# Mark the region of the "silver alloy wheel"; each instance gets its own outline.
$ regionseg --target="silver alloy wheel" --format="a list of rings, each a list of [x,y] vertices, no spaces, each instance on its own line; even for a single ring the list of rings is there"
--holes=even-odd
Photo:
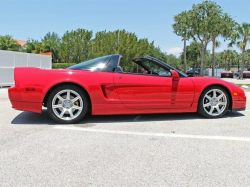
[[[83,108],[83,101],[80,95],[76,92],[72,90],[66,89],[68,90],[63,90],[57,93],[54,97],[52,101],[52,109],[56,116],[61,119],[64,120],[70,120],[74,119],[79,116]]]
[[[203,107],[207,114],[211,115],[212,116],[217,116],[221,114],[225,111],[227,104],[227,98],[223,91],[222,91],[219,89],[211,89],[213,90],[209,90],[205,95],[203,99]]]

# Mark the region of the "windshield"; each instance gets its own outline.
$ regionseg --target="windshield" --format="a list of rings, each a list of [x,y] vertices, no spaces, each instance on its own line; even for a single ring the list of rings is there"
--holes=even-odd
[[[93,59],[83,62],[67,68],[68,69],[81,70],[98,71],[102,71],[102,69],[106,67],[107,64],[112,56],[113,55],[108,55],[110,56],[106,56]]]

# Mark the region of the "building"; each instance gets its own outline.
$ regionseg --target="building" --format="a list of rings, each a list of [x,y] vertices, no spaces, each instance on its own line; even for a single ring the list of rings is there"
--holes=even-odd
[[[20,51],[24,48],[27,43],[27,41],[20,40],[14,39],[14,41],[16,41],[20,46],[19,51]]]

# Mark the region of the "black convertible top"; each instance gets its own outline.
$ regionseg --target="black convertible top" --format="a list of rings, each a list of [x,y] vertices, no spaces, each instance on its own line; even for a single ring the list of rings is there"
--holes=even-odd
[[[119,65],[122,58],[122,55],[118,54],[112,54],[114,55],[110,55],[101,57],[80,63],[70,67],[67,69],[84,70],[92,70],[93,68],[93,63],[95,66],[95,62],[97,66],[93,69],[95,70],[93,71],[112,72],[116,72],[116,69],[119,68]],[[132,61],[140,66],[144,66],[142,64],[143,61],[148,60],[160,66],[165,69],[170,70],[174,70],[178,72],[180,77],[187,77],[187,75],[161,61],[153,57],[149,56],[142,56],[144,57],[139,57],[132,60]],[[102,66],[100,67],[98,66],[99,64],[97,63],[101,63]]]

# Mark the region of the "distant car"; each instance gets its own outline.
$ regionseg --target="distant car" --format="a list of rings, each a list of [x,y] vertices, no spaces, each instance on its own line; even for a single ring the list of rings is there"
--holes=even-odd
[[[243,71],[243,78],[250,78],[250,71]]]
[[[189,70],[185,73],[190,77],[194,75],[197,76],[201,75],[200,74],[200,69],[195,69],[195,71],[194,73],[194,69],[190,69],[192,70]]]
[[[230,71],[223,71],[221,74],[221,78],[233,78],[233,73]]]

